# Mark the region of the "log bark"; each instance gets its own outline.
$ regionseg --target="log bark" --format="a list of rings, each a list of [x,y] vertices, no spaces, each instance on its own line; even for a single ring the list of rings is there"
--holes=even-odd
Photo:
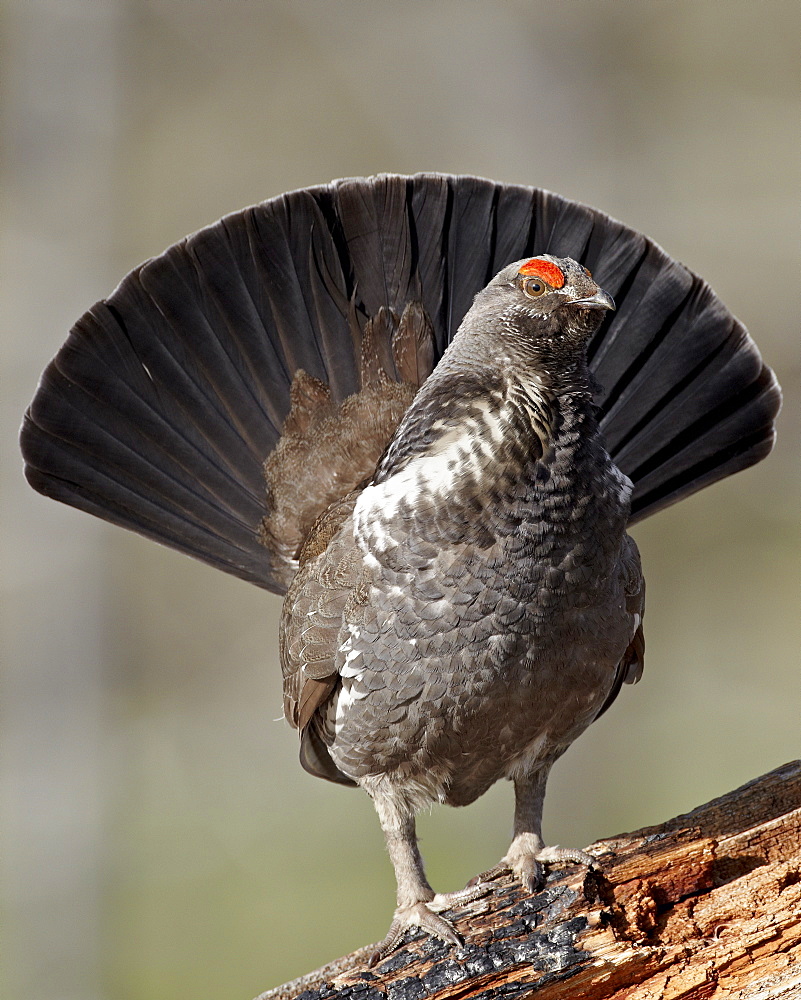
[[[410,934],[401,948],[371,970],[367,963],[376,946],[365,947],[291,983],[262,994],[257,1000],[403,1000],[479,998],[489,1000],[536,996],[537,1000],[782,1000],[801,997],[801,761],[795,761],[668,823],[596,842],[587,849],[600,860],[600,874],[575,867],[550,872],[543,890],[532,897],[506,876],[495,880],[488,895],[448,913],[466,944],[459,950],[421,934]]]

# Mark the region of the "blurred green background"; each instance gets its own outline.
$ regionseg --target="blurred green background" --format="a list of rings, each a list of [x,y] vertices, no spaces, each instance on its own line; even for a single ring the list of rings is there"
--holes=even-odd
[[[282,721],[276,646],[279,599],[32,493],[21,479],[15,432],[40,372],[76,318],[138,262],[225,213],[290,189],[348,175],[441,169],[542,186],[596,206],[642,230],[706,278],[751,331],[786,389],[777,449],[768,461],[637,527],[649,588],[646,674],[561,761],[550,780],[545,835],[571,846],[671,817],[799,755],[800,682],[801,312],[800,6],[796,0],[660,2],[421,2],[189,0],[18,0],[2,5],[2,256],[4,636],[3,715],[5,953],[2,995],[17,1000],[245,999],[384,934],[393,907],[393,879],[372,807],[364,795],[311,779],[297,764],[296,736]],[[504,852],[511,827],[511,788],[499,786],[468,811],[439,809],[421,819],[422,846],[435,887],[454,890]]]

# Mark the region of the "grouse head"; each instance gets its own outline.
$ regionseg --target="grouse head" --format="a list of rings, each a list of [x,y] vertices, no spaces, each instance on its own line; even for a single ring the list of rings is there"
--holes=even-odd
[[[491,341],[496,358],[534,368],[544,381],[557,387],[563,378],[575,370],[584,368],[587,342],[601,324],[606,311],[616,308],[612,299],[593,279],[589,271],[572,258],[559,258],[544,254],[537,257],[521,260],[504,267],[476,297],[463,323],[465,336],[477,333]]]

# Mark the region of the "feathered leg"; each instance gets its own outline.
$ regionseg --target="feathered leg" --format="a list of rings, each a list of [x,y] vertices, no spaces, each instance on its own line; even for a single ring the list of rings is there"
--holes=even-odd
[[[544,766],[532,772],[515,776],[515,809],[513,838],[508,852],[496,866],[476,877],[471,884],[479,884],[500,874],[511,871],[520,881],[526,890],[534,894],[543,884],[543,864],[563,862],[573,862],[593,868],[598,867],[595,859],[584,851],[556,846],[545,846],[541,826],[546,784],[551,766]]]
[[[414,811],[401,793],[385,785],[378,790],[373,783],[367,790],[373,799],[385,837],[388,852],[395,872],[397,884],[397,905],[389,931],[370,960],[371,966],[388,954],[398,945],[407,929],[415,927],[458,947],[462,941],[449,921],[440,916],[438,912],[461,902],[467,902],[484,894],[488,887],[479,884],[451,893],[435,893],[427,880],[417,843]]]

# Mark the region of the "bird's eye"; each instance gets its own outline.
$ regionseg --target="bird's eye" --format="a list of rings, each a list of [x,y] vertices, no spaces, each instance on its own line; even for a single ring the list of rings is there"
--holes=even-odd
[[[524,292],[528,297],[535,298],[541,296],[547,289],[547,284],[540,278],[533,277],[526,279],[523,283],[522,288]]]

